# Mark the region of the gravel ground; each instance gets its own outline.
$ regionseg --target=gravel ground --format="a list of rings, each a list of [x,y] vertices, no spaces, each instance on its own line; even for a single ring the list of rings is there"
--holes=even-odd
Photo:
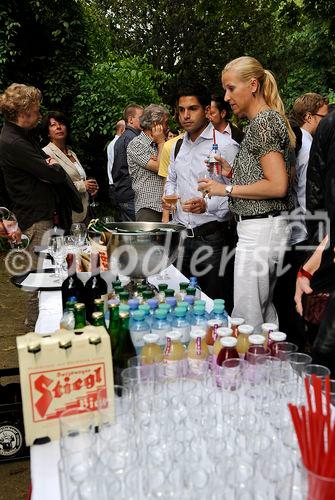
[[[6,368],[17,367],[18,363],[16,347],[16,336],[24,333],[24,329],[23,325],[26,311],[26,293],[13,286],[9,281],[9,276],[6,271],[4,263],[5,254],[0,254],[0,368]],[[8,463],[0,462],[0,500],[17,500],[26,499],[30,481],[30,464],[29,460],[21,460]],[[2,381],[5,383],[6,379]]]

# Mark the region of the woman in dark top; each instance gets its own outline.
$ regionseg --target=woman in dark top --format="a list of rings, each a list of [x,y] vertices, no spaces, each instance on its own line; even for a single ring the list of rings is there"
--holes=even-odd
[[[290,231],[285,213],[293,207],[290,193],[290,149],[295,143],[294,134],[285,116],[283,103],[279,95],[275,79],[269,71],[264,69],[256,59],[245,56],[234,60],[227,64],[222,73],[222,81],[225,92],[225,98],[236,115],[249,118],[249,125],[232,168],[232,186],[221,184],[213,180],[203,179],[199,181],[206,190],[209,195],[229,196],[229,207],[237,222],[238,241],[236,250],[234,276],[234,309],[232,315],[244,318],[246,322],[258,329],[263,322],[278,323],[278,317],[272,302],[273,291],[276,281],[278,265],[282,260]],[[228,166],[223,163],[224,173],[229,175]]]

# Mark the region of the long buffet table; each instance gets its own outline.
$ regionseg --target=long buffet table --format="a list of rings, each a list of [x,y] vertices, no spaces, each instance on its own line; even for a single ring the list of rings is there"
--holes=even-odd
[[[32,491],[32,500],[61,500],[60,486],[59,485],[57,464],[60,458],[59,442],[56,441],[41,445],[35,445],[31,447],[31,469]],[[42,291],[39,296],[39,315],[35,329],[35,333],[50,333],[58,329],[62,313],[61,291]],[[156,286],[160,283],[164,282],[168,283],[170,288],[179,289],[179,283],[187,279],[172,264],[164,273],[165,277],[163,279],[158,275],[152,276],[148,280],[151,284]],[[206,309],[211,310],[213,301],[203,292],[201,298],[206,301]]]

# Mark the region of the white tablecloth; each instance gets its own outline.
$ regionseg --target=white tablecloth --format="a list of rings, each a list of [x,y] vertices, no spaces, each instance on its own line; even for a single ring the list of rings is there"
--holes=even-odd
[[[32,491],[32,500],[61,500],[57,464],[60,457],[59,442],[56,441],[42,445],[35,445],[31,447],[31,469]],[[39,316],[34,330],[38,333],[51,333],[58,329],[62,313],[62,300],[60,291],[52,292],[40,292],[39,299]],[[186,280],[185,276],[178,271],[172,264],[164,272],[164,277],[160,277],[156,275],[147,279],[150,283],[156,286],[160,283],[167,283],[169,287],[178,290],[179,288],[179,283]],[[206,294],[202,293],[201,298],[206,301],[206,308],[208,312],[212,309],[213,301]]]

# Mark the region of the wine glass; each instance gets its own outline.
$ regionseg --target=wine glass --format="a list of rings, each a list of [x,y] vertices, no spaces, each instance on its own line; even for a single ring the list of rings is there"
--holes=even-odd
[[[177,206],[177,205],[179,198],[177,191],[168,194],[167,191],[167,187],[165,184],[164,191],[164,196],[165,202],[171,205],[170,212],[172,215],[172,222],[175,222],[175,217]]]
[[[211,179],[212,177],[209,171],[204,169],[197,175],[197,178],[199,190],[202,194],[202,196],[205,200],[205,198],[210,198],[206,190],[206,185],[201,183],[199,183],[200,179]]]
[[[94,200],[95,196],[92,195],[90,191],[89,190],[90,206],[93,210],[99,206],[99,203]],[[95,177],[88,177],[87,180],[94,181],[96,186],[96,190],[98,188],[98,184]]]
[[[14,235],[18,230],[18,222],[14,213],[5,207],[0,207],[0,237],[8,238],[11,248],[21,249],[26,248],[29,244],[29,239],[26,235],[22,234],[20,242],[15,240]]]
[[[83,246],[85,243],[87,232],[86,227],[84,223],[73,223],[70,228],[70,232],[73,238],[73,242],[75,246]]]
[[[49,249],[49,253],[53,259],[55,263],[55,275],[60,282],[62,279],[62,274],[63,266],[67,252],[67,248],[64,244],[63,237],[57,237],[52,238],[51,243]]]

